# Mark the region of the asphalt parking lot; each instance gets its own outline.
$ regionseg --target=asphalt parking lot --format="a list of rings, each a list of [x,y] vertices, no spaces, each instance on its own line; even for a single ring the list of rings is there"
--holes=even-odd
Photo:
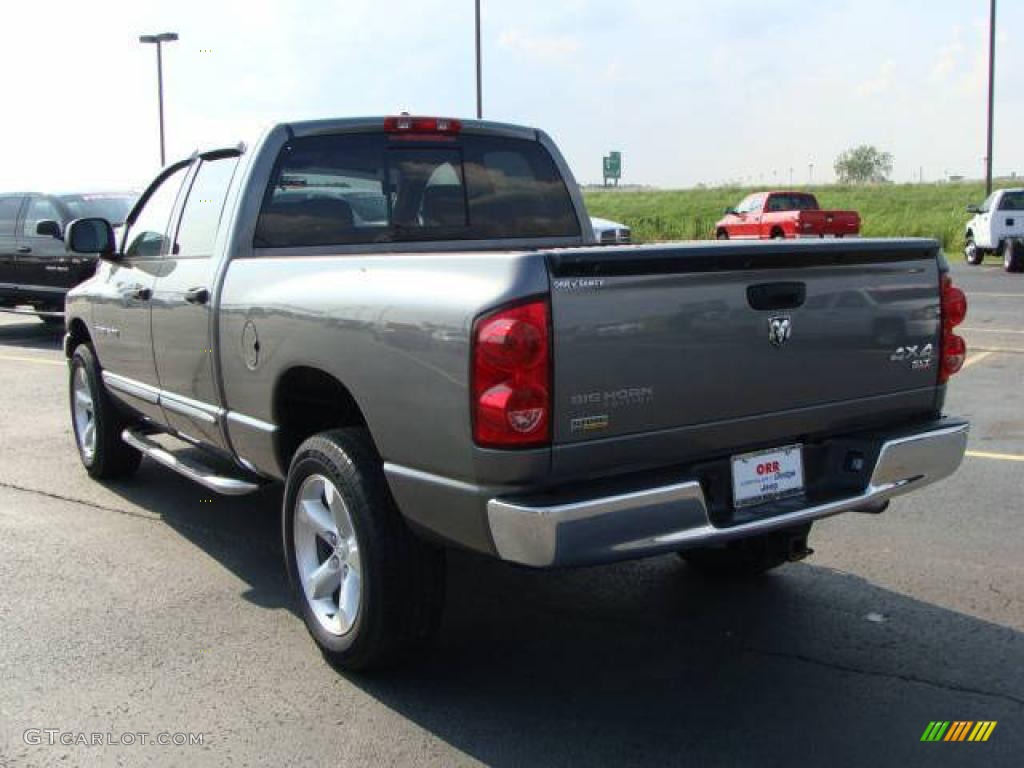
[[[132,481],[102,486],[88,479],[75,454],[66,405],[66,370],[56,337],[33,318],[0,317],[0,765],[111,764],[443,765],[481,763],[505,766],[625,764],[748,765],[1016,765],[1024,755],[1024,276],[957,264],[953,268],[972,305],[963,333],[971,348],[966,370],[954,379],[947,410],[973,420],[969,457],[955,478],[901,500],[882,516],[846,515],[819,523],[811,537],[816,555],[752,583],[723,585],[701,579],[672,557],[591,569],[539,574],[460,554],[449,558],[449,603],[437,648],[418,664],[381,678],[342,677],[323,662],[293,610],[280,562],[277,487],[253,497],[220,498],[148,462]],[[203,733],[202,746],[26,744],[25,729],[112,734]],[[932,720],[998,721],[987,743],[921,743],[921,734]]]

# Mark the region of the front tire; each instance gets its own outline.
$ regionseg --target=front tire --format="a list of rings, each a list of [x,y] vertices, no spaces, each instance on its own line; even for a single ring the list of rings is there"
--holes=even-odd
[[[104,480],[127,476],[135,472],[141,461],[141,453],[121,440],[121,433],[130,423],[109,397],[102,382],[101,371],[93,350],[88,344],[81,344],[75,349],[69,365],[69,398],[74,436],[81,460],[89,475],[95,479]]]
[[[1024,271],[1024,248],[1013,239],[1008,239],[1003,243],[1002,250],[1004,270],[1009,273],[1015,273]]]
[[[968,235],[965,239],[964,252],[965,260],[968,264],[976,266],[982,264],[984,256],[983,252],[978,248],[973,236]]]
[[[380,459],[364,429],[342,429],[319,434],[303,442],[292,460],[285,491],[282,519],[286,570],[307,628],[327,660],[344,670],[357,671],[386,666],[429,642],[439,623],[444,599],[445,563],[443,550],[416,537],[406,525],[387,488]]]
[[[716,240],[729,240],[729,232],[723,229],[719,229],[716,233]]]
[[[711,547],[683,550],[677,554],[690,566],[707,577],[722,579],[741,579],[755,577],[795,559],[801,559],[812,552],[806,546],[811,524],[802,526],[730,542],[720,547]]]

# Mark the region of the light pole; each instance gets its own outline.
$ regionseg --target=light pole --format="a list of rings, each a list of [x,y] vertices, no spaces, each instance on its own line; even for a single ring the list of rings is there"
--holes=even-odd
[[[162,66],[162,44],[178,40],[178,33],[165,32],[153,35],[143,35],[138,38],[140,42],[146,44],[156,44],[158,77],[158,97],[159,119],[160,151],[161,166],[165,166],[165,147],[163,101]]]
[[[989,52],[988,112],[986,170],[986,196],[990,195],[992,190],[993,162],[993,128],[994,94],[995,48],[996,38],[995,34],[996,22],[996,0],[991,0],[990,7]]]
[[[475,42],[476,64],[476,113],[477,119],[482,119],[482,79],[481,34],[480,0],[475,0]]]

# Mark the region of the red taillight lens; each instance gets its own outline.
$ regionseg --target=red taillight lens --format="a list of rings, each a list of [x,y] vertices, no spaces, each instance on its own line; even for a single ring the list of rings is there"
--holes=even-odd
[[[942,345],[939,375],[939,383],[944,383],[962,368],[966,355],[966,344],[963,338],[954,333],[953,329],[964,321],[967,313],[967,300],[963,291],[954,285],[950,276],[946,274],[942,276],[941,287]]]
[[[967,300],[964,292],[953,284],[951,277],[947,274],[943,276],[942,285],[942,306],[943,322],[946,327],[951,328],[961,324],[965,319],[967,311]]]
[[[940,381],[945,382],[962,368],[966,355],[966,344],[963,338],[955,334],[950,333],[944,336],[940,374]]]
[[[457,119],[434,117],[419,117],[407,115],[385,117],[384,130],[389,133],[417,133],[440,134],[455,134],[461,131],[461,122]]]
[[[550,368],[549,313],[547,300],[540,300],[497,311],[480,319],[475,324],[473,338],[471,393],[475,440],[478,444],[489,447],[523,447],[546,444],[550,438]]]

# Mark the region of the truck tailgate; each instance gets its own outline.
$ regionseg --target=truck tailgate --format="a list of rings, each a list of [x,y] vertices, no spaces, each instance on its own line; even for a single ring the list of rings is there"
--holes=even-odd
[[[798,213],[798,234],[850,235],[857,234],[859,230],[860,221],[858,213],[854,211],[828,210],[805,210]]]
[[[681,436],[675,443],[660,439],[649,444],[683,449],[689,440],[704,456],[827,432],[853,413],[860,424],[935,412],[938,356],[927,349],[939,341],[939,278],[936,243],[928,240],[774,242],[770,243],[717,243],[568,250],[549,254],[554,348],[554,447],[648,435]],[[675,457],[643,455],[644,444],[631,438],[632,454],[606,450],[604,454],[629,464],[666,463]]]

